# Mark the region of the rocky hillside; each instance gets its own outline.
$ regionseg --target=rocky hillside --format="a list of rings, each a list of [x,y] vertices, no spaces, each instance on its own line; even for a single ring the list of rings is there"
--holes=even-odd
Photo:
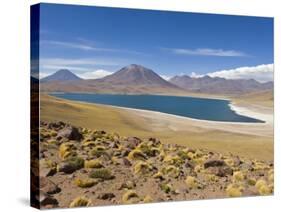
[[[272,195],[274,188],[273,162],[252,160],[232,155],[223,155],[219,153],[201,149],[192,149],[184,146],[163,144],[156,137],[145,140],[135,137],[124,137],[117,134],[71,126],[62,122],[41,122],[40,131],[40,203],[42,208],[73,207],[103,205],[141,203],[182,200],[204,199],[261,195]]]
[[[149,86],[150,85],[159,86],[163,86],[172,88],[176,88],[176,86],[170,83],[162,78],[152,70],[140,65],[135,64],[131,64],[123,68],[111,75],[105,77],[99,80],[98,81],[115,85],[121,84],[132,85],[145,85]]]

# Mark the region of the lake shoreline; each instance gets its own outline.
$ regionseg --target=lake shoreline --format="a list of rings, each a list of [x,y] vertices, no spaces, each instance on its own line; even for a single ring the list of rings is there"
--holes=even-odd
[[[178,113],[178,114],[171,111],[164,110],[152,108],[141,108],[141,106],[133,105],[119,105],[113,102],[101,101],[97,99],[97,101],[85,99],[80,99],[75,97],[71,97],[59,96],[60,94],[65,95],[72,95],[72,94],[76,95],[80,93],[49,93],[49,95],[67,100],[76,101],[76,102],[94,104],[105,106],[110,106],[122,109],[130,109],[134,110],[143,111],[157,112],[161,114],[165,114],[180,118],[185,118],[196,121],[198,120],[206,122],[230,123],[246,124],[263,123],[268,122],[264,117],[257,113],[253,113],[250,109],[235,105],[232,99],[228,99],[210,98],[205,97],[205,98],[193,96],[185,96],[186,98],[197,99],[225,101],[229,110],[231,111],[238,117],[243,120],[236,120],[233,118],[231,119],[222,117],[214,118],[216,119],[206,117],[206,119],[197,115],[192,115],[192,111],[191,113],[182,114]],[[152,94],[147,95],[138,95],[141,96],[153,96],[157,97],[161,96],[170,97],[179,97],[177,96],[164,95]],[[95,95],[103,95],[114,96],[114,94],[92,94]],[[120,99],[128,95],[121,95]],[[138,96],[137,94],[132,96]],[[198,107],[202,107],[199,104]],[[180,107],[179,110],[183,110]],[[84,92],[80,95],[85,94]]]
[[[82,101],[70,100],[62,98],[54,97],[66,101],[71,101],[76,102],[80,104],[93,105],[108,108],[120,110],[130,114],[136,117],[143,117],[147,119],[152,119],[152,117],[159,122],[170,122],[175,124],[174,130],[174,131],[178,131],[177,126],[179,122],[185,122],[192,125],[204,128],[223,130],[231,132],[242,133],[246,133],[248,130],[250,134],[256,135],[255,128],[265,128],[267,133],[271,127],[273,129],[273,116],[262,113],[262,111],[255,111],[250,107],[242,106],[234,102],[234,100],[229,103],[232,110],[238,113],[249,117],[253,117],[265,121],[263,122],[252,123],[248,122],[236,122],[214,121],[206,120],[187,117],[166,113],[155,111],[139,109],[123,107],[103,104],[93,103]],[[270,136],[271,132],[265,134]]]

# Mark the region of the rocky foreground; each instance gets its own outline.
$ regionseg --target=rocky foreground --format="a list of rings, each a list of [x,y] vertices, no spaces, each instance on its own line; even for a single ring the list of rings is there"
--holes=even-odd
[[[103,131],[98,131],[75,127],[62,122],[54,122],[50,123],[40,122],[40,195],[39,200],[42,208],[73,207],[120,204],[142,203],[166,201],[188,200],[247,196],[264,195],[272,195],[274,188],[274,167],[272,162],[251,160],[230,154],[226,155],[201,149],[191,149],[183,146],[163,144],[154,137],[147,140],[142,140],[136,137],[123,137],[115,133],[111,134]]]

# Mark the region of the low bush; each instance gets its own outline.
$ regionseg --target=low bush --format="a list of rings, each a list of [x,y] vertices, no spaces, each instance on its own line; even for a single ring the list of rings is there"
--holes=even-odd
[[[93,170],[89,175],[89,177],[94,178],[96,178],[104,180],[109,180],[114,178],[114,176],[112,175],[110,170],[103,168],[101,169]]]
[[[76,198],[71,202],[69,207],[71,208],[78,207],[82,207],[89,206],[91,205],[91,201],[85,197],[81,196],[83,197],[78,197]]]

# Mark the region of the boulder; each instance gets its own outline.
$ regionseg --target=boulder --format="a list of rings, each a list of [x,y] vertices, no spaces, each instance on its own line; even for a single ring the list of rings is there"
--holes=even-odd
[[[204,164],[204,168],[206,169],[210,167],[215,167],[226,166],[226,164],[223,160],[211,159],[209,160],[207,160]]]
[[[56,199],[53,197],[47,194],[43,193],[41,193],[40,196],[39,203],[40,201],[40,206],[44,206],[44,208],[52,208],[57,207],[59,203],[58,203],[57,199]]]
[[[40,167],[40,176],[46,177],[55,175],[57,170],[56,169],[55,167],[50,168],[48,167]]]
[[[59,131],[57,137],[60,138],[66,138],[70,140],[78,140],[78,141],[82,139],[83,136],[82,135],[76,127],[69,126],[67,127],[66,127]]]
[[[61,190],[57,185],[46,177],[40,177],[40,191],[41,191],[47,194],[52,194],[59,193]]]
[[[224,177],[228,175],[232,175],[233,174],[233,170],[230,167],[226,166],[218,166],[216,167],[210,167],[208,168],[208,172],[215,175],[220,177]]]
[[[50,129],[55,129],[55,130],[63,128],[65,125],[66,124],[60,121],[58,122],[52,122],[48,123],[47,128]]]
[[[129,148],[130,149],[135,149],[142,141],[142,140],[136,137],[128,137],[125,141],[125,147]]]

